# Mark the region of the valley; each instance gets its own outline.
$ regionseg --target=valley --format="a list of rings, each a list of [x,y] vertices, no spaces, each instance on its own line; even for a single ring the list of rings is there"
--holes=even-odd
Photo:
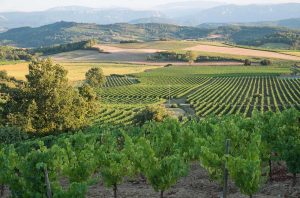
[[[230,0],[207,1],[203,0],[172,2],[168,0],[92,1],[77,0],[63,1],[37,1],[5,0],[0,7],[0,198],[11,198],[161,198],[270,198],[279,197],[300,198],[300,22],[300,2],[247,0],[242,2]]]

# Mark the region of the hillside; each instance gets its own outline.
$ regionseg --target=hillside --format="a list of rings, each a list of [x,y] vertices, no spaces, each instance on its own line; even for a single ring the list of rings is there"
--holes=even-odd
[[[22,47],[41,47],[78,42],[86,40],[95,39],[102,43],[126,41],[147,41],[171,39],[203,39],[212,34],[220,34],[223,41],[232,42],[237,44],[241,44],[257,46],[269,43],[283,43],[292,46],[296,43],[299,43],[300,36],[300,32],[284,28],[274,27],[238,26],[223,26],[215,28],[205,28],[182,26],[167,24],[150,23],[132,24],[123,23],[107,25],[101,25],[84,23],[64,22],[58,22],[56,23],[35,28],[26,27],[13,29],[0,33],[0,44],[4,44]]]
[[[300,3],[287,3],[285,4],[258,5],[252,4],[254,5],[227,5],[215,7],[201,11],[196,14],[192,14],[188,16],[179,18],[180,22],[184,24],[197,25],[203,23],[246,23],[250,22],[271,21],[280,20],[292,18],[300,18]]]
[[[156,17],[149,17],[151,18],[146,18],[136,19],[129,22],[131,24],[135,24],[152,23],[169,24],[178,25],[178,22],[175,20],[170,18]]]
[[[12,29],[6,32],[0,34],[0,43],[14,45],[21,47],[35,47],[55,45],[81,41],[83,40],[96,39],[102,42],[118,42],[126,40],[140,40],[144,41],[164,39],[195,39],[205,37],[210,33],[210,30],[195,28],[197,27],[190,27],[162,24],[155,24],[151,23],[147,24],[123,24],[101,25],[81,23],[65,22],[59,22],[49,25],[43,26],[36,28],[25,27],[21,28]]]
[[[293,29],[300,29],[300,18],[290,18],[292,19],[288,19],[273,21],[264,21],[260,22],[242,23],[203,23],[197,26],[197,27],[204,28],[215,28],[223,26],[230,26],[234,25],[239,26],[250,26],[269,27],[283,27]]]

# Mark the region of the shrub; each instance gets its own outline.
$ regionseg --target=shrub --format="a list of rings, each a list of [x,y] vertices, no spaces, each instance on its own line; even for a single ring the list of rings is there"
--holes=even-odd
[[[271,65],[271,61],[267,59],[265,59],[261,61],[260,64],[264,66]]]
[[[178,108],[178,105],[177,104],[173,104],[172,103],[171,108]]]
[[[148,121],[154,121],[161,122],[166,118],[168,117],[168,113],[167,113],[166,109],[160,106],[147,106],[145,109],[137,114],[136,115],[134,119],[135,123],[141,125],[142,125]]]
[[[20,141],[28,139],[28,134],[21,130],[21,129],[14,127],[0,127],[0,144],[13,144]]]
[[[246,66],[251,66],[252,62],[248,59],[245,59],[244,64]]]

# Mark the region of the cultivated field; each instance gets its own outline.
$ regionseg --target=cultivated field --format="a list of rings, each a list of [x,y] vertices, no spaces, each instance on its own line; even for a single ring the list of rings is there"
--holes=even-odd
[[[283,54],[275,52],[258,50],[248,49],[235,47],[215,46],[211,45],[207,45],[201,44],[202,45],[192,46],[194,47],[185,48],[185,50],[189,50],[203,52],[222,53],[227,54],[245,56],[258,57],[262,57],[276,59],[291,60],[296,61],[300,61],[300,57],[292,56],[294,55]]]
[[[249,67],[241,66],[188,66],[184,67],[180,66],[172,66],[174,67],[160,68],[145,72],[134,74],[136,81],[133,83],[128,82],[128,77],[108,77],[109,82],[103,90],[99,91],[101,98],[101,102],[108,105],[101,113],[100,117],[104,117],[107,123],[107,116],[113,115],[113,123],[130,123],[135,111],[135,107],[141,107],[152,104],[161,104],[168,101],[170,96],[171,104],[175,104],[185,111],[190,104],[196,115],[201,116],[206,116],[212,114],[220,115],[233,114],[240,114],[243,116],[250,116],[254,110],[262,112],[267,111],[281,111],[293,107],[300,109],[300,79],[288,79],[280,78],[279,75],[285,73],[289,73],[289,67],[279,66],[271,66],[267,67],[261,66],[253,66]],[[110,110],[109,105],[119,106]],[[129,80],[133,80],[131,76]],[[185,113],[190,114],[190,112]]]
[[[147,105],[162,104],[169,100],[176,105],[187,114],[195,114],[199,116],[206,116],[211,114],[222,115],[239,113],[244,116],[250,116],[254,110],[261,111],[280,111],[292,107],[299,108],[300,100],[300,79],[282,79],[277,76],[290,73],[291,60],[300,59],[300,57],[272,52],[226,46],[225,44],[215,42],[181,41],[154,42],[101,45],[96,46],[106,53],[89,50],[81,50],[62,53],[51,56],[54,61],[63,65],[68,71],[68,78],[73,83],[84,79],[86,71],[93,67],[101,67],[107,77],[107,81],[103,89],[99,91],[100,101],[103,105],[99,114],[95,119],[100,122],[120,124],[130,124],[135,114]],[[180,51],[193,50],[204,56],[234,57],[242,60],[246,58],[263,57],[271,57],[273,66],[244,66],[238,62],[210,62],[189,64],[182,62],[147,62],[147,56],[163,50]],[[28,72],[28,63],[16,63],[18,64],[4,65],[0,66],[2,70],[7,70],[8,74],[23,80]],[[289,60],[290,62],[276,61],[276,58]],[[161,67],[169,63],[174,65],[170,67]],[[112,74],[119,74],[125,76],[108,76]]]

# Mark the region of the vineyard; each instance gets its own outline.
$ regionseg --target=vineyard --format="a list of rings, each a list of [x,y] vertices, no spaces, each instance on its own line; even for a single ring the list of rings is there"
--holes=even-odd
[[[195,111],[197,116],[204,117],[208,115],[216,115],[221,116],[229,114],[239,114],[249,118],[254,111],[263,112],[271,111],[276,112],[291,108],[300,109],[300,79],[292,79],[280,77],[280,73],[287,73],[289,69],[281,66],[265,67],[243,67],[239,66],[225,67],[204,67],[191,66],[177,67],[175,66],[158,69],[136,74],[130,78],[135,79],[134,83],[126,77],[120,76],[108,77],[104,88],[98,91],[101,102],[108,106],[112,105],[127,106],[138,106],[142,107],[146,105],[162,104],[170,99],[186,99],[186,105],[190,105]],[[124,113],[122,107],[117,120],[113,113],[112,121],[123,122],[123,114],[130,114],[129,121],[135,112],[127,109]],[[183,105],[179,103],[178,106]]]
[[[100,190],[103,185],[112,192],[107,197],[122,197],[123,193],[118,187],[127,181],[139,183],[143,177],[153,189],[150,197],[169,197],[171,192],[173,197],[181,197],[169,189],[189,173],[191,163],[197,163],[207,172],[214,183],[221,190],[224,183],[224,165],[229,174],[229,179],[238,190],[239,197],[243,194],[251,197],[256,194],[265,195],[259,190],[273,177],[272,170],[274,162],[284,161],[287,165],[288,170],[293,176],[293,185],[297,185],[297,175],[299,171],[299,111],[293,110],[288,110],[280,113],[255,114],[250,120],[239,116],[212,117],[203,119],[199,121],[194,120],[184,122],[168,119],[161,123],[151,122],[141,127],[127,127],[119,128],[111,126],[91,127],[79,132],[32,139],[27,139],[19,135],[14,139],[6,139],[13,144],[0,146],[0,177],[1,196],[9,188],[12,197],[59,197],[63,198],[86,197],[90,186]],[[230,151],[226,152],[226,140],[230,145]],[[278,195],[271,192],[271,196],[284,196],[285,191]],[[106,197],[99,191],[95,196]],[[298,197],[300,192],[295,190],[294,196]],[[103,114],[114,114],[106,110]],[[146,197],[145,193],[137,197]],[[195,192],[201,187],[194,187]],[[271,155],[276,151],[276,156]],[[231,195],[230,189],[227,195]]]
[[[259,76],[261,77],[234,77],[214,78],[207,86],[203,86],[190,95],[188,96],[188,100],[193,106],[199,116],[205,116],[209,114],[221,115],[230,114],[242,114],[245,116],[251,116],[253,111],[256,110],[261,112],[270,111],[275,112],[290,108],[296,108],[300,111],[300,80],[298,79],[293,80],[281,79],[274,77],[267,76],[265,77]]]

